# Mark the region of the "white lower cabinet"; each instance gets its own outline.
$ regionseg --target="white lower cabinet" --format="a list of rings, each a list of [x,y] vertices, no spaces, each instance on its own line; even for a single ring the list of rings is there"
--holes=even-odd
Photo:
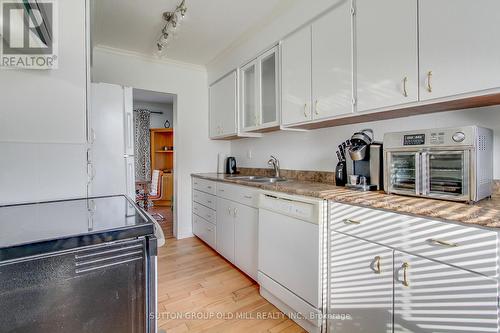
[[[235,240],[235,265],[255,280],[257,280],[257,276],[258,240],[258,209],[240,204],[236,204],[235,209],[236,209],[235,226],[235,232],[234,236]]]
[[[257,281],[258,235],[258,209],[256,208],[259,191],[254,188],[216,182],[193,177],[193,233],[213,248],[225,258],[236,266],[253,279]]]
[[[215,249],[216,245],[216,232],[215,225],[212,224],[200,217],[193,213],[193,233],[200,238],[210,246]]]
[[[331,291],[329,297],[328,306],[330,318],[328,325],[330,332],[341,333],[382,332],[391,332],[392,326],[393,278],[393,249],[365,241],[349,236],[333,232],[332,239],[331,256],[329,270],[329,286]]]
[[[217,251],[228,260],[244,272],[255,280],[257,280],[257,267],[258,225],[258,209],[223,198],[217,197]]]
[[[217,198],[217,236],[218,234],[216,250],[230,262],[234,262],[234,249],[235,241],[234,243],[235,217],[235,211],[230,201],[222,198]]]

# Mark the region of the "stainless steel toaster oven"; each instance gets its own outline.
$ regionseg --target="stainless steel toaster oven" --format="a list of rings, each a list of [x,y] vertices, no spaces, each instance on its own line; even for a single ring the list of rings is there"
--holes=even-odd
[[[429,129],[384,134],[384,187],[386,192],[407,195],[466,202],[475,202],[490,196],[492,192],[493,168],[493,130],[476,126],[465,126],[452,128]]]

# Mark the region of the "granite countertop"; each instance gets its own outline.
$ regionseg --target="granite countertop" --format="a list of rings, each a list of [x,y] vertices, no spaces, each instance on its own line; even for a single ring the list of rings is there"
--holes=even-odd
[[[485,199],[475,204],[458,203],[447,201],[387,194],[383,191],[361,192],[338,186],[328,182],[293,179],[273,184],[265,184],[245,181],[240,179],[235,179],[228,175],[212,173],[191,174],[195,177],[216,181],[231,183],[259,188],[265,190],[315,197],[342,203],[362,206],[410,214],[459,222],[493,228],[500,228],[500,192],[496,189],[491,199]],[[326,178],[321,176],[314,179]]]

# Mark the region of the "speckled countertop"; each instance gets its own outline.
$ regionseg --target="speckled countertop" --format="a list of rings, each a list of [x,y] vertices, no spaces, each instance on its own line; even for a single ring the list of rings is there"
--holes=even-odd
[[[498,182],[491,199],[486,199],[472,205],[432,199],[390,195],[380,191],[374,192],[361,192],[333,185],[330,181],[326,182],[292,179],[274,184],[266,184],[250,182],[232,178],[224,174],[207,173],[203,174],[193,174],[192,176],[205,179],[255,187],[266,190],[288,193],[321,198],[337,202],[387,210],[404,213],[459,222],[493,228],[500,228],[500,191],[498,191]],[[315,178],[329,178],[327,174]]]

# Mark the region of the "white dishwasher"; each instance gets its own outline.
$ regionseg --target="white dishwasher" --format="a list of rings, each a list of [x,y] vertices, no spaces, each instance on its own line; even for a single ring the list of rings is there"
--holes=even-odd
[[[322,255],[321,249],[323,243],[321,239],[323,223],[326,215],[324,211],[326,206],[324,200],[307,197],[271,192],[262,192],[259,201],[258,279],[261,295],[293,319],[309,332],[316,332],[320,330],[321,324],[320,312],[322,301],[321,267]]]

